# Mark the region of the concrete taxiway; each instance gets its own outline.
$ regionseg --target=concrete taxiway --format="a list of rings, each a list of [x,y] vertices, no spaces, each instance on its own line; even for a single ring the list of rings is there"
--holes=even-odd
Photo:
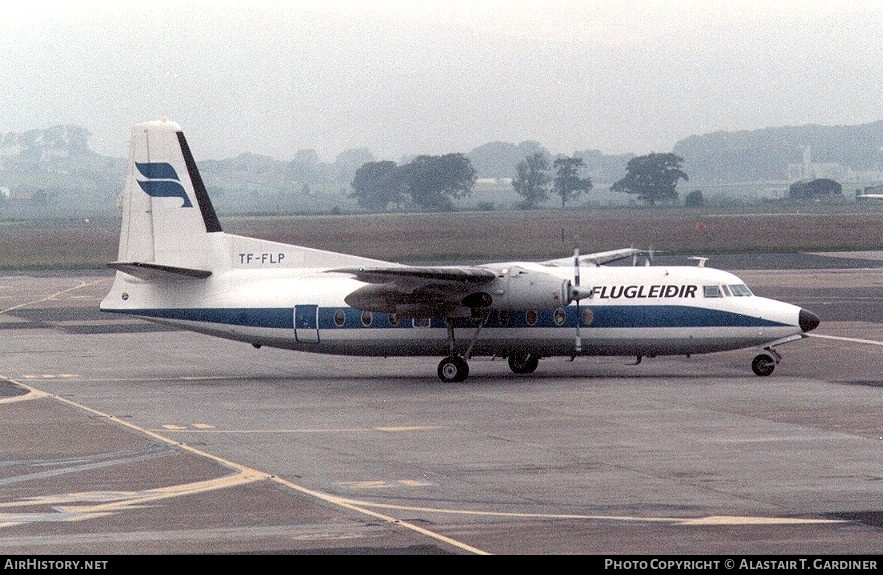
[[[814,311],[823,321],[812,337],[780,347],[783,359],[772,376],[759,379],[750,370],[753,349],[701,356],[646,359],[637,366],[628,358],[547,359],[531,377],[511,374],[504,361],[473,360],[466,384],[443,384],[436,377],[437,358],[339,358],[252,347],[99,312],[97,306],[113,279],[106,271],[0,273],[0,554],[431,554],[754,555],[758,554],[877,555],[883,549],[883,262],[877,254],[792,254],[715,258],[708,265],[734,270],[760,295],[786,300]]]

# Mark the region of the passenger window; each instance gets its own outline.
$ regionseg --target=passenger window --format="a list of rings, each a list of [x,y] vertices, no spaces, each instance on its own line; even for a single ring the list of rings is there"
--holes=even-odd
[[[343,309],[336,309],[334,316],[334,322],[337,327],[342,327],[345,323],[345,313]]]
[[[703,293],[704,297],[711,298],[717,298],[722,297],[722,293],[719,286],[715,285],[707,285],[703,287]]]
[[[565,311],[561,308],[557,308],[554,313],[554,320],[556,325],[560,326],[564,325],[566,318]]]

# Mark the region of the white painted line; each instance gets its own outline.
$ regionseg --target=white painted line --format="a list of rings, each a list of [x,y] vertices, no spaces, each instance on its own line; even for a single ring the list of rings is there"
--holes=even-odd
[[[863,343],[875,345],[879,345],[883,346],[883,341],[868,340],[864,339],[842,337],[826,335],[816,334],[806,334],[810,337],[815,337],[836,340],[847,341],[859,343]]]

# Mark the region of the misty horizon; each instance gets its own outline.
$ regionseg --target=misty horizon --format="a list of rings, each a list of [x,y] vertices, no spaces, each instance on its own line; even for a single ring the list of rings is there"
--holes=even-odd
[[[688,0],[613,2],[562,0],[539,5],[518,1],[452,2],[434,5],[391,0],[356,3],[337,1],[184,2],[171,3],[35,2],[8,10],[1,34],[5,54],[0,71],[15,82],[5,94],[0,134],[67,124],[79,125],[91,131],[90,149],[109,157],[127,156],[131,125],[165,116],[180,124],[201,159],[224,159],[250,153],[289,161],[301,150],[316,150],[322,162],[330,162],[345,150],[367,148],[378,160],[469,151],[488,143],[537,141],[555,155],[594,150],[613,155],[671,151],[675,143],[692,135],[810,125],[862,125],[882,119],[883,75],[878,64],[883,58],[883,4],[802,0],[762,2],[752,0],[712,3]]]

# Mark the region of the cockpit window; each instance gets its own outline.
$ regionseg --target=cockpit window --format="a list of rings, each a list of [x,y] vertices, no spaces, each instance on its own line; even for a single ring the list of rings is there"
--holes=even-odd
[[[704,297],[711,298],[716,298],[723,297],[720,287],[717,285],[707,285],[703,287],[703,293]]]
[[[753,295],[749,288],[744,284],[729,285],[730,290],[734,296],[738,296],[742,297],[747,296],[751,296]]]

